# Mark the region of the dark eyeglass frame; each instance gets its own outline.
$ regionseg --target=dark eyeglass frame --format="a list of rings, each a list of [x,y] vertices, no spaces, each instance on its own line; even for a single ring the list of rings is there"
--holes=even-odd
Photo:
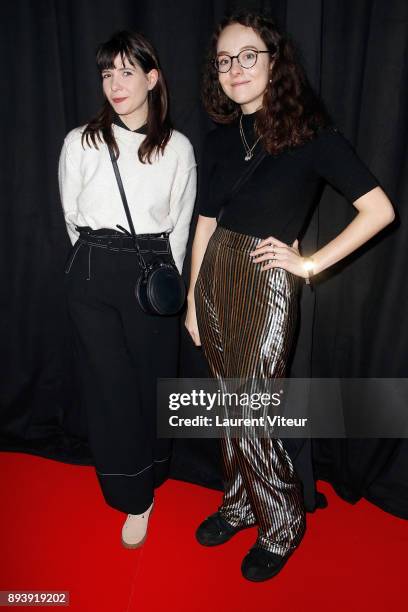
[[[218,56],[214,58],[213,63],[216,69],[220,73],[226,73],[230,71],[232,67],[233,63],[233,59],[236,58],[240,66],[245,69],[249,69],[256,65],[259,53],[265,53],[276,54],[276,49],[275,51],[265,50],[259,50],[251,48],[247,48],[249,49],[244,49],[238,54],[234,56],[231,56],[227,54],[222,54],[222,57],[228,57],[230,60],[230,67],[226,70],[220,70],[218,64]],[[240,55],[251,50],[252,52],[256,53],[256,58],[253,64],[247,67],[242,65],[239,58]]]

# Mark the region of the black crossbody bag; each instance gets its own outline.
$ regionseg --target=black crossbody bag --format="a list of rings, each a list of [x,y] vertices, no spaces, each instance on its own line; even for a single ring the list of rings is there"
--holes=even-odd
[[[138,242],[123,185],[117,162],[113,150],[108,147],[116,179],[123,204],[142,270],[142,274],[138,277],[135,287],[135,294],[137,302],[144,312],[154,315],[173,315],[178,313],[184,305],[186,296],[186,290],[184,281],[175,265],[169,262],[164,262],[159,256],[152,258],[147,263],[143,257]],[[265,156],[266,152],[262,150],[235,183],[230,191],[224,199],[224,204],[230,199],[250,176]],[[118,229],[125,230],[121,226],[117,225]]]
[[[135,246],[142,271],[135,284],[135,297],[142,310],[147,314],[168,316],[177,314],[184,306],[186,295],[186,290],[184,282],[175,264],[164,260],[160,255],[152,252],[148,262],[144,259],[139,246],[122,181],[117,162],[112,149],[108,147],[119,190]],[[166,235],[168,252],[171,252],[168,235]],[[125,231],[120,225],[116,226]]]

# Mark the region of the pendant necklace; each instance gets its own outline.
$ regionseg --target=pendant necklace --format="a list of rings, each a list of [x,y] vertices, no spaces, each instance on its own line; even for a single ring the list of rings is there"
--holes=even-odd
[[[249,146],[245,137],[245,136],[242,124],[242,115],[243,117],[242,113],[240,117],[239,127],[241,139],[246,153],[244,160],[247,161],[251,160],[253,156],[253,152],[257,144],[261,138],[261,136],[258,137],[258,138],[250,148]]]

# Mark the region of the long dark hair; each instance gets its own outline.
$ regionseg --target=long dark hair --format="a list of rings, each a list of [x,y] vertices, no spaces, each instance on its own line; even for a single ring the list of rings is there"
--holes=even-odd
[[[153,153],[157,155],[164,152],[165,147],[169,140],[172,130],[168,114],[168,96],[167,89],[163,74],[160,68],[157,56],[152,46],[141,34],[127,31],[121,31],[116,33],[106,42],[99,45],[96,55],[96,63],[100,74],[104,70],[114,68],[114,60],[119,54],[123,63],[125,57],[134,67],[137,63],[146,74],[154,68],[158,71],[159,76],[155,87],[148,92],[147,134],[140,146],[138,152],[139,160],[143,163],[151,163],[151,157]],[[114,118],[114,109],[106,99],[100,111],[87,125],[82,135],[82,144],[93,146],[98,149],[98,142],[105,143],[113,148],[115,155],[119,158],[119,149],[112,130],[112,122]]]
[[[240,11],[224,18],[214,32],[206,60],[203,77],[202,92],[203,104],[211,118],[217,123],[232,123],[241,113],[240,106],[226,96],[219,84],[217,71],[214,62],[217,52],[217,42],[222,31],[226,26],[236,23],[253,28],[262,39],[270,53],[271,60],[274,60],[271,77],[263,97],[263,105],[256,116],[255,128],[257,135],[262,137],[263,144],[268,153],[276,154],[285,148],[300,145],[311,139],[320,128],[333,123],[322,101],[314,93],[299,59],[297,51],[287,35],[281,32],[270,16],[247,11]]]

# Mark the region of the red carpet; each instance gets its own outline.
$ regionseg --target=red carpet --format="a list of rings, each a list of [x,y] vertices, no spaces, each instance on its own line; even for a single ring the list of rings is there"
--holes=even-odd
[[[120,532],[125,515],[105,505],[92,468],[70,465],[29,455],[0,452],[1,522],[1,545],[0,590],[61,590],[70,592],[70,607],[50,608],[84,612],[243,612],[248,610],[323,611],[329,610],[402,612],[408,609],[406,552],[408,548],[407,522],[387,514],[364,500],[353,506],[339,499],[328,484],[319,482],[319,489],[328,496],[329,507],[307,516],[307,531],[302,543],[279,575],[272,580],[259,584],[244,581],[240,573],[241,559],[257,537],[254,529],[239,533],[232,541],[213,549],[204,549],[194,540],[194,530],[201,520],[216,509],[222,494],[194,485],[171,480],[158,490],[147,541],[141,550],[125,550],[120,543]]]

